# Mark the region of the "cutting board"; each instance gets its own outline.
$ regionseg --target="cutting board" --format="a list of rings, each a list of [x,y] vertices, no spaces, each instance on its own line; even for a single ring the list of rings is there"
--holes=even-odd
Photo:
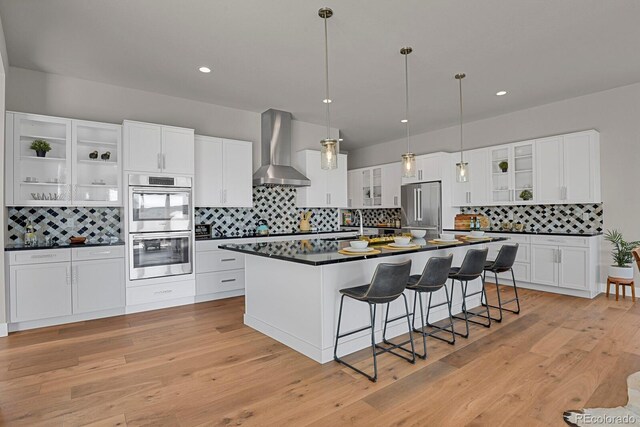
[[[481,224],[481,228],[490,228],[490,222],[489,218],[483,215],[471,214],[457,214],[455,217],[454,228],[458,230],[466,230],[470,229],[470,223],[472,219],[477,217],[479,219]]]

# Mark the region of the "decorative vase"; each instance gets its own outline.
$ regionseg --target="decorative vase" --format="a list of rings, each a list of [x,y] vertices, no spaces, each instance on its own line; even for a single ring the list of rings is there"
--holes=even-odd
[[[36,156],[39,157],[45,157],[46,155],[46,151],[41,150],[37,150],[39,151],[36,151]]]
[[[634,275],[633,266],[626,266],[622,267],[616,266],[609,266],[609,276],[624,279],[633,279]]]

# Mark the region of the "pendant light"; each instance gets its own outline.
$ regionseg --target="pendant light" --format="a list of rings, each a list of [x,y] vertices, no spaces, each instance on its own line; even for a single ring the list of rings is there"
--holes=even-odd
[[[328,170],[337,169],[338,141],[330,136],[330,105],[332,101],[329,95],[329,69],[328,48],[327,19],[333,15],[332,9],[325,7],[318,10],[318,15],[324,20],[325,50],[325,97],[323,101],[326,107],[326,125],[327,135],[326,139],[321,140],[321,168],[324,170]]]
[[[402,163],[403,177],[410,178],[416,176],[416,163],[415,154],[410,151],[410,139],[409,116],[409,92],[408,69],[408,56],[412,51],[412,47],[402,47],[400,53],[404,56],[405,68],[405,114],[404,119],[400,121],[406,124],[406,130],[407,152],[402,155]]]
[[[463,151],[463,108],[462,85],[462,80],[466,77],[465,73],[459,73],[454,76],[459,83],[459,92],[460,114],[460,162],[456,164],[456,180],[461,183],[468,182],[469,178],[469,166],[467,162],[464,162]]]

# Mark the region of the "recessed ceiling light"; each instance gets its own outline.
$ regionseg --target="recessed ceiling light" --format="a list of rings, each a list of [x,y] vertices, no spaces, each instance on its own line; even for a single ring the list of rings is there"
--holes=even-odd
[[[210,73],[211,71],[211,69],[210,68],[205,66],[201,66],[200,68],[199,66],[199,71],[203,73]]]
[[[507,91],[501,90],[503,91],[499,91],[495,94],[498,96],[502,96],[507,94]]]
[[[407,123],[408,121],[408,119],[403,119],[402,118],[401,123]]]
[[[324,98],[323,103],[327,104],[328,103],[332,103],[332,100],[330,99],[325,99]]]

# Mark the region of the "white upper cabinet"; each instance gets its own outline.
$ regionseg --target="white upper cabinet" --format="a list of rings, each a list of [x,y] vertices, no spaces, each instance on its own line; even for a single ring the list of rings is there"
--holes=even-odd
[[[122,206],[122,161],[121,126],[119,125],[9,112],[6,116],[6,167],[5,202],[6,206]],[[44,140],[50,148],[49,152],[39,154],[30,148],[34,140]]]
[[[122,206],[122,146],[121,142],[122,130],[121,125],[74,120],[72,124],[72,155],[73,159],[72,174],[73,188],[72,197],[75,204],[85,206]]]
[[[365,208],[399,208],[401,204],[400,200],[401,174],[401,162],[372,167],[357,169],[349,171],[348,176],[348,191],[349,207],[356,209]]]
[[[132,121],[124,121],[125,170],[129,171],[173,174],[194,175],[194,130]]]
[[[195,204],[199,207],[251,207],[253,203],[252,196],[253,192],[252,185],[252,142],[242,141],[195,135]]]
[[[517,143],[498,146],[490,148],[490,197],[489,201],[493,204],[507,204],[511,202],[520,203],[526,201],[531,202],[535,200],[536,192],[534,188],[535,178],[534,166],[535,162],[535,156],[534,141],[526,141]]]
[[[536,188],[535,199],[537,203],[601,203],[600,180],[600,172],[599,133],[593,130],[586,131],[536,140],[536,160],[535,164]]]
[[[414,177],[409,178],[403,177],[401,171],[401,185],[420,182],[438,181],[442,180],[442,168],[443,162],[446,164],[449,157],[449,153],[444,153],[441,152],[417,156],[416,157],[416,173]]]
[[[301,187],[297,189],[297,206],[305,208],[323,207],[344,208],[348,207],[347,194],[347,155],[343,154],[338,154],[338,168],[333,170],[325,170],[321,169],[320,152],[313,150],[304,150],[296,153],[294,167],[306,176],[311,181],[311,185],[307,187]]]
[[[455,178],[456,164],[460,162],[460,153],[451,153],[450,158],[449,165],[451,172],[454,176],[452,180],[453,193],[452,202],[453,206],[474,206],[483,205],[488,202],[488,193],[489,189],[488,185],[489,175],[489,154],[488,149],[464,151],[463,157],[464,161],[468,163],[469,171],[469,180],[464,183],[457,182]]]

